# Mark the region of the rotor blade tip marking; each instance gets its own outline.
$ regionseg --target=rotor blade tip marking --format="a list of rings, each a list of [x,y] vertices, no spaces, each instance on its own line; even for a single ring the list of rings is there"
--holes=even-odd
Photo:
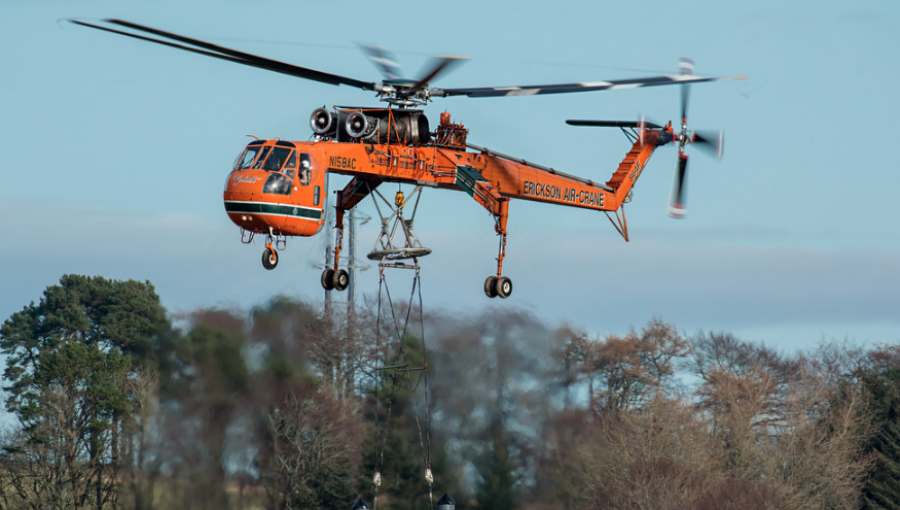
[[[607,81],[597,81],[595,82],[585,82],[577,83],[578,86],[585,87],[603,87],[610,86],[613,84]]]

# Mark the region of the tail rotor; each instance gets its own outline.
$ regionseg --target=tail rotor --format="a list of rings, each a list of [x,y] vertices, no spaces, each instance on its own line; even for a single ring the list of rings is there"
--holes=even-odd
[[[706,153],[719,159],[723,156],[724,136],[722,131],[690,131],[687,126],[687,113],[690,91],[690,83],[698,81],[701,77],[694,75],[694,62],[683,57],[680,62],[681,74],[670,78],[681,82],[681,126],[679,131],[672,121],[663,126],[647,121],[643,114],[635,121],[587,120],[566,120],[567,124],[576,126],[619,127],[624,131],[629,128],[634,130],[626,133],[630,140],[644,146],[647,130],[658,130],[654,140],[657,147],[671,143],[677,144],[678,157],[667,210],[669,215],[675,218],[683,218],[686,214],[686,192],[687,170],[689,156],[685,152],[686,146],[693,144]]]
[[[670,216],[679,219],[684,218],[686,211],[686,182],[688,155],[684,152],[686,146],[690,144],[696,144],[698,148],[714,156],[718,159],[722,158],[724,143],[724,136],[722,132],[701,131],[695,132],[689,131],[687,127],[687,110],[689,99],[690,85],[686,83],[681,83],[681,130],[674,136],[674,140],[678,145],[678,158],[667,211]],[[693,76],[694,64],[692,60],[683,57],[680,62],[680,69],[682,76],[687,77]]]

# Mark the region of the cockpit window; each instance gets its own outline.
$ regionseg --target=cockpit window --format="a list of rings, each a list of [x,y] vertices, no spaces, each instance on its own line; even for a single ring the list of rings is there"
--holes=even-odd
[[[269,193],[285,195],[290,195],[293,187],[293,184],[290,178],[280,173],[271,173],[268,177],[263,187],[263,193]]]
[[[238,170],[249,168],[253,162],[260,148],[259,146],[252,146],[246,148],[244,152],[238,156],[233,169]]]
[[[293,179],[295,175],[296,163],[296,152],[292,149],[290,155],[288,158],[286,163],[285,163],[283,172],[291,178]]]
[[[300,161],[299,180],[302,186],[307,186],[310,182],[311,175],[313,168],[313,162],[309,154],[305,153],[300,153]]]
[[[292,152],[292,149],[281,147],[274,147],[271,151],[262,168],[263,170],[272,171],[279,171],[291,152]]]
[[[252,168],[259,169],[266,158],[272,147],[267,146],[263,147],[261,152],[255,163],[253,164]]]

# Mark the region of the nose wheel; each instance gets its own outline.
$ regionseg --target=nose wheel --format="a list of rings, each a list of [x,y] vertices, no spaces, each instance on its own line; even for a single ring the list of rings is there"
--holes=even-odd
[[[269,245],[267,245],[262,255],[262,264],[266,270],[273,270],[277,266],[279,258],[277,252],[274,248]]]
[[[490,298],[499,297],[504,299],[509,297],[512,294],[513,286],[511,279],[507,277],[499,277],[492,275],[485,280],[484,287],[485,294]]]
[[[268,234],[267,233],[265,248],[262,255],[262,264],[265,269],[272,270],[277,266],[279,258],[276,248],[282,250],[286,249],[286,237],[281,234],[275,234],[271,228]],[[251,242],[253,238],[252,232],[249,238],[244,242]],[[242,231],[242,241],[244,241],[243,230]]]

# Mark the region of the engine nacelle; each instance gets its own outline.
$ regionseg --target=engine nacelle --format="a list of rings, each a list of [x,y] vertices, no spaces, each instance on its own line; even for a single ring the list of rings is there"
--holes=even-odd
[[[319,136],[334,139],[340,142],[361,141],[366,143],[393,144],[397,143],[418,145],[430,143],[431,137],[428,119],[421,110],[413,110],[386,108],[376,109],[355,108],[351,109],[341,109],[331,112],[323,108],[317,108],[311,115],[310,124],[314,133]]]
[[[328,133],[334,132],[335,123],[333,114],[328,110],[323,107],[313,111],[310,120],[311,127],[314,133],[320,136],[328,136]]]
[[[369,117],[360,111],[355,111],[346,116],[343,125],[346,132],[349,136],[355,139],[362,138],[372,133],[379,124],[379,119],[373,117]]]

